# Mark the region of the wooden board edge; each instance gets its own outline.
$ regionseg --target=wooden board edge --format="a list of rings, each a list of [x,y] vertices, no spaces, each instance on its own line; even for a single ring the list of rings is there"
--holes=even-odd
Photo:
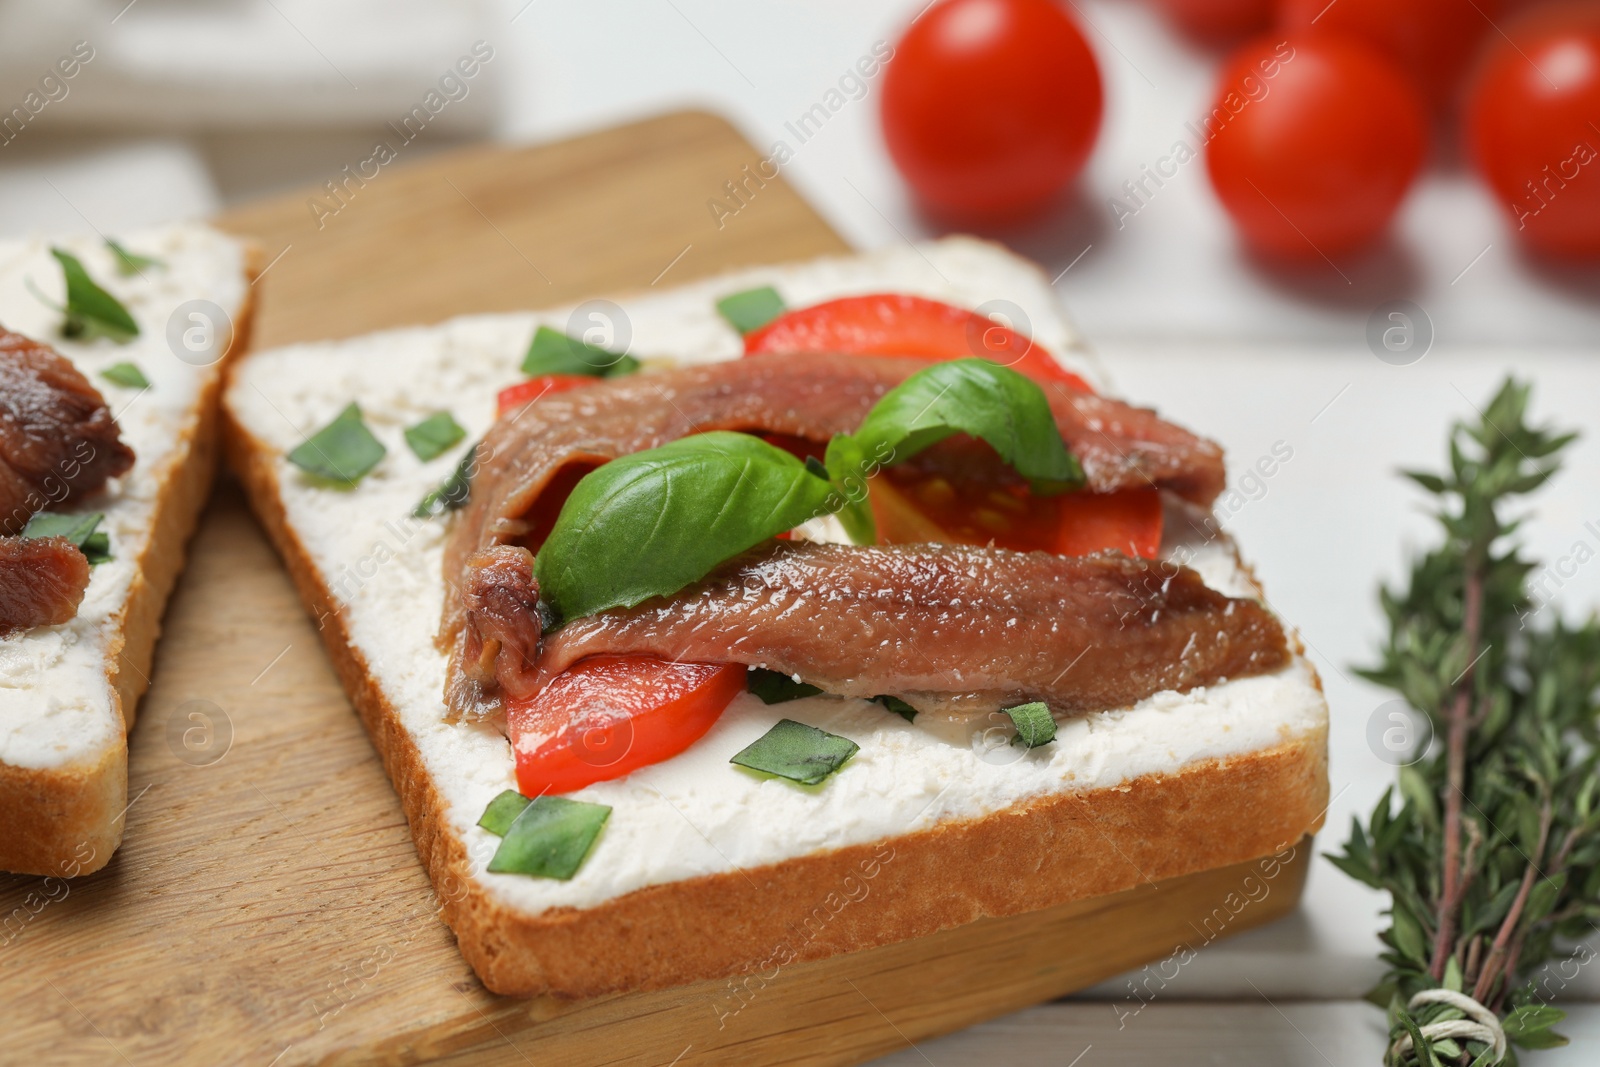
[[[1273,855],[1017,916],[987,919],[918,939],[787,966],[768,973],[579,1001],[547,996],[524,1000],[501,998],[458,1016],[454,1023],[360,1049],[341,1050],[315,1062],[321,1067],[401,1067],[426,1062],[446,1067],[510,1067],[532,1061],[578,1065],[670,1063],[697,1030],[695,1062],[704,1067],[778,1061],[798,1067],[841,1067],[1070,993],[1154,961],[1180,967],[1213,943],[1283,918],[1298,906],[1313,857],[1311,834]],[[782,1052],[801,1028],[811,1035],[801,1055]],[[1086,945],[1082,955],[1060,954],[1060,945]],[[731,1040],[710,1045],[703,1035],[727,1032]],[[660,1049],[655,1059],[640,1047]]]

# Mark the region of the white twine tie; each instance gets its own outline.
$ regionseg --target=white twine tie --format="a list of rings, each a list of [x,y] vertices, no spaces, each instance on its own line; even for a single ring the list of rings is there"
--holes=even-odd
[[[1474,1041],[1491,1046],[1497,1062],[1503,1060],[1507,1050],[1507,1041],[1499,1019],[1496,1014],[1468,995],[1447,989],[1439,988],[1421,991],[1408,1002],[1408,1009],[1413,1010],[1427,1003],[1444,1003],[1464,1013],[1469,1018],[1452,1020],[1442,1020],[1420,1027],[1420,1033],[1429,1040],[1452,1039]],[[1397,1055],[1413,1049],[1414,1042],[1409,1033],[1401,1036],[1391,1047],[1391,1055]]]

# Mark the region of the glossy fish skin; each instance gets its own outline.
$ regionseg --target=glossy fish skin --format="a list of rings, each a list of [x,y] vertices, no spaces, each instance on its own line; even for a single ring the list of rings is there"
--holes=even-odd
[[[858,547],[790,541],[749,554],[679,595],[572,621],[546,637],[538,663],[540,686],[587,655],[641,653],[690,662],[743,663],[795,675],[827,692],[865,698],[892,693],[924,711],[974,714],[1042,699],[1058,714],[1125,707],[1162,690],[1185,691],[1235,677],[1271,672],[1289,663],[1288,641],[1277,619],[1254,600],[1229,598],[1208,588],[1196,573],[1171,562],[1135,560],[1115,554],[1075,558],[953,545]]]
[[[835,434],[852,432],[883,394],[929,363],[919,359],[810,353],[778,354],[617,378],[534,401],[497,422],[481,444],[470,497],[447,541],[444,568],[447,583],[459,583],[469,557],[481,549],[515,540],[526,529],[522,519],[551,479],[568,464],[594,465],[698,432],[720,429],[782,434],[824,443]],[[1093,492],[1157,484],[1201,505],[1209,505],[1224,485],[1222,449],[1140,408],[1048,383],[1044,388],[1068,449],[1078,457]],[[465,621],[461,597],[447,596],[439,641],[442,648],[454,646]]]
[[[1066,445],[1082,464],[1090,491],[1107,492],[1155,485],[1191,502],[1208,508],[1226,487],[1222,447],[1161,418],[1155,411],[1108,398],[1074,391],[1059,383],[1045,383],[1043,387]]]
[[[134,464],[134,452],[121,441],[115,421],[101,394],[69,361],[47,345],[0,327],[0,533],[18,534],[34,512],[60,507],[101,487],[107,479],[124,473]]]
[[[58,625],[71,620],[76,614],[90,579],[90,566],[82,551],[62,537],[40,538],[0,537],[0,637],[39,626]]]

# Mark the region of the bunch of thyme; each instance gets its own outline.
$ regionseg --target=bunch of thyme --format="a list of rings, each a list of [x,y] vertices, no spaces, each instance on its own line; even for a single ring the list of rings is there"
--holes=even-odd
[[[1596,931],[1600,912],[1600,794],[1595,744],[1600,676],[1600,624],[1594,619],[1575,629],[1534,603],[1527,584],[1536,564],[1523,556],[1513,537],[1521,521],[1506,515],[1515,499],[1541,487],[1559,468],[1559,454],[1576,436],[1527,425],[1528,386],[1508,379],[1476,424],[1458,423],[1451,432],[1449,474],[1406,473],[1436,499],[1445,542],[1415,561],[1406,587],[1380,591],[1390,629],[1378,666],[1361,672],[1428,716],[1436,742],[1428,756],[1400,770],[1397,790],[1386,790],[1365,827],[1356,819],[1343,854],[1327,857],[1351,877],[1390,894],[1392,925],[1382,934],[1388,971],[1368,998],[1388,1010],[1391,1041],[1384,1063],[1400,1066],[1516,1064],[1514,1049],[1496,1050],[1491,1028],[1472,1023],[1475,1010],[1493,1013],[1511,1044],[1534,1050],[1567,1043],[1551,1029],[1565,1014],[1551,1005],[1550,965],[1573,958],[1573,942]]]

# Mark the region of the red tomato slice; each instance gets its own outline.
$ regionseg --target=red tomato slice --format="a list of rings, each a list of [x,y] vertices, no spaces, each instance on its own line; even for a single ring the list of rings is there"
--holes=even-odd
[[[544,395],[562,392],[593,383],[598,379],[583,375],[544,375],[532,378],[499,391],[497,395],[497,417],[502,417],[510,411]]]
[[[1154,558],[1159,552],[1163,527],[1163,508],[1159,490],[1148,488],[1106,493],[1074,493],[1050,499],[1056,504],[1057,530],[1054,552],[1069,556],[1086,555],[1110,549],[1135,557]]]
[[[826,351],[866,355],[902,356],[941,360],[979,356],[1006,365],[1041,382],[1058,382],[1081,392],[1094,392],[1083,379],[1060,366],[1047,350],[1014,330],[975,312],[929,299],[901,294],[873,294],[842,298],[785,313],[745,337],[745,353]]]
[[[736,664],[675,663],[649,656],[597,656],[581,661],[566,670],[530,701],[507,701],[508,734],[513,747],[519,792],[528,797],[567,793],[600,781],[615,779],[678,755],[705,734],[745,684],[746,667]]]
[[[941,542],[996,546],[1016,551],[1040,550],[1073,557],[1112,549],[1137,557],[1152,558],[1159,552],[1164,514],[1159,491],[1153,488],[1104,493],[1079,492],[1050,497],[1033,496],[1023,484],[997,485],[981,481],[954,483],[942,475],[906,468],[892,468],[872,481],[869,497],[881,544]]]

